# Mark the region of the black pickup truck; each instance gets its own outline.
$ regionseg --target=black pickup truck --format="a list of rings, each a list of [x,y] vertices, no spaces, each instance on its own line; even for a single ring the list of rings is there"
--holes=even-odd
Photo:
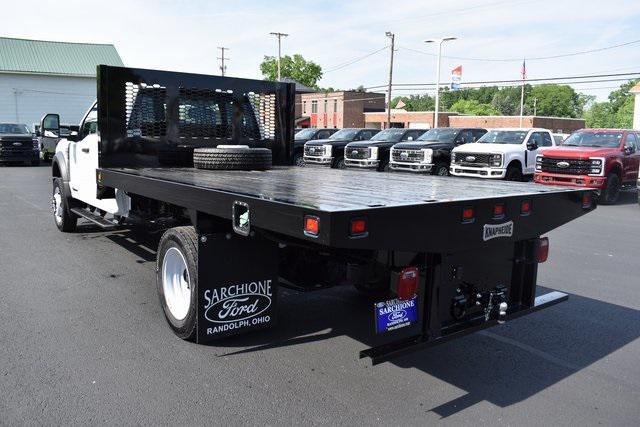
[[[39,145],[37,140],[25,124],[9,123],[0,123],[0,163],[8,163],[27,162],[34,166],[40,163]]]
[[[278,317],[294,300],[279,301],[279,287],[320,292],[324,287],[351,285],[365,294],[371,309],[359,312],[363,322],[370,324],[358,338],[371,347],[359,353],[376,363],[513,319],[568,299],[561,291],[536,295],[537,265],[546,260],[549,246],[545,233],[597,208],[590,190],[515,182],[490,182],[407,174],[365,174],[351,170],[294,167],[293,135],[295,92],[294,84],[105,66],[97,67],[97,101],[79,125],[79,133],[60,140],[52,164],[52,217],[60,231],[73,232],[79,217],[105,229],[135,224],[166,228],[157,248],[156,285],[165,319],[177,336],[200,343],[274,326]],[[185,144],[193,148],[193,166],[170,166],[158,158]],[[59,115],[49,114],[43,119],[42,130],[59,133]],[[297,317],[296,322],[315,321]]]
[[[335,168],[342,169],[345,167],[344,158],[344,147],[352,141],[367,141],[380,131],[376,129],[345,128],[330,136],[328,139],[306,142],[304,150],[304,159],[305,163],[317,165],[328,166]]]
[[[416,140],[428,130],[424,129],[414,129],[392,128],[381,131],[368,141],[362,142],[354,142],[347,145],[344,150],[345,164],[347,168],[357,168],[384,171],[389,171],[390,150],[396,143],[404,141],[412,141]]]
[[[422,135],[414,142],[402,142],[394,145],[391,150],[390,169],[394,171],[405,171],[423,173],[430,173],[441,176],[449,175],[449,167],[453,148],[459,145],[474,142],[488,131],[482,128],[434,128]]]
[[[308,141],[321,140],[325,140],[339,130],[337,129],[328,129],[306,128],[295,132],[294,141],[294,158],[296,166],[305,166],[304,158],[304,146]]]

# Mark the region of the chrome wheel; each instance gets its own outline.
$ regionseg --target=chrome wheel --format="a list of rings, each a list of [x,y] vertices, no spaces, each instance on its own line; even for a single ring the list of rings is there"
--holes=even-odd
[[[164,298],[167,306],[172,316],[177,320],[181,320],[185,319],[189,311],[191,300],[191,283],[186,261],[183,255],[179,249],[175,247],[170,247],[165,253],[162,265],[162,283]]]
[[[54,190],[54,193],[52,197],[52,209],[56,223],[58,224],[62,224],[63,218],[63,210],[64,208],[62,202],[62,196],[59,188],[57,186]]]

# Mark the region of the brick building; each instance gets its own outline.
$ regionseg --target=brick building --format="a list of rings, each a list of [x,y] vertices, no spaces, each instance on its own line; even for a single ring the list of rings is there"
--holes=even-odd
[[[391,114],[390,127],[411,128],[429,129],[434,127],[435,113],[432,111],[422,111],[410,112],[403,109],[392,109]],[[386,128],[387,114],[386,110],[379,112],[372,112],[364,113],[366,127],[371,127],[381,129]],[[454,112],[439,112],[438,120],[439,122],[439,127],[449,127],[449,117],[458,114]]]
[[[301,116],[296,115],[298,123],[304,123],[304,118],[309,118],[309,127],[326,128],[338,128],[365,127],[365,113],[385,110],[385,95],[379,93],[348,91],[339,91],[337,92],[321,92],[301,94],[300,98]]]

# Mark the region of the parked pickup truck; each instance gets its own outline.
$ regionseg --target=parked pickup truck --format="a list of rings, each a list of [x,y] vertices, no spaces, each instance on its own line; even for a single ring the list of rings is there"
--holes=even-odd
[[[537,157],[534,181],[541,184],[568,185],[597,189],[602,203],[613,204],[617,202],[621,189],[631,189],[635,188],[640,166],[640,133],[632,130],[614,129],[583,129],[573,133],[563,142],[562,146],[547,150]]]
[[[156,285],[164,316],[176,336],[201,343],[273,326],[287,305],[278,306],[280,286],[320,292],[323,286],[350,284],[368,296],[354,306],[354,313],[369,305],[360,318],[372,326],[357,336],[372,347],[359,353],[375,363],[455,338],[544,308],[569,298],[559,291],[536,295],[537,266],[548,258],[549,240],[543,234],[595,209],[590,190],[523,183],[476,183],[471,186],[464,180],[450,180],[445,186],[437,177],[396,174],[367,174],[346,170],[294,167],[293,141],[295,89],[294,84],[99,65],[97,72],[97,103],[88,110],[76,134],[60,140],[52,164],[52,217],[59,230],[73,233],[80,217],[100,228],[111,229],[130,224],[166,228],[157,248]],[[193,166],[171,166],[159,160],[160,153],[179,153],[173,148],[184,145],[192,147]],[[58,114],[46,114],[41,130],[59,133]]]
[[[417,140],[420,136],[426,132],[426,129],[416,129],[392,128],[381,131],[368,141],[348,143],[344,149],[345,166],[349,168],[354,168],[384,171],[389,171],[390,150],[393,145],[399,142]]]
[[[295,164],[298,166],[305,166],[304,157],[304,146],[308,141],[325,140],[339,130],[337,129],[328,129],[306,128],[295,132],[294,141],[294,154]]]
[[[536,155],[543,149],[557,145],[556,144],[549,130],[536,128],[514,128],[512,129],[494,129],[489,131],[475,143],[462,145],[453,149],[450,171],[452,175],[496,179],[504,179],[514,181],[520,181],[527,177],[532,177],[535,171]]]
[[[305,163],[325,166],[329,166],[333,168],[343,169],[345,167],[343,154],[345,145],[353,141],[363,141],[368,140],[378,133],[378,129],[345,128],[337,132],[326,139],[307,142],[304,148],[304,159]]]
[[[426,132],[414,142],[403,142],[396,144],[391,148],[390,169],[396,171],[420,172],[443,176],[449,175],[451,152],[454,147],[463,144],[474,142],[488,131],[486,129],[478,128],[435,128]]]
[[[28,163],[35,166],[40,164],[39,149],[38,142],[25,124],[9,123],[0,123],[0,164],[5,163]]]

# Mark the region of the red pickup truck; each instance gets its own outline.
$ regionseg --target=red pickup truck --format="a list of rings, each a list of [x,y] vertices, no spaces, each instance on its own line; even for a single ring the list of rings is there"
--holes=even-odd
[[[536,169],[534,177],[535,182],[543,184],[577,186],[598,189],[601,203],[608,204],[616,204],[621,189],[635,188],[640,166],[640,132],[626,129],[584,129],[573,132],[559,147],[545,149],[536,159]]]

